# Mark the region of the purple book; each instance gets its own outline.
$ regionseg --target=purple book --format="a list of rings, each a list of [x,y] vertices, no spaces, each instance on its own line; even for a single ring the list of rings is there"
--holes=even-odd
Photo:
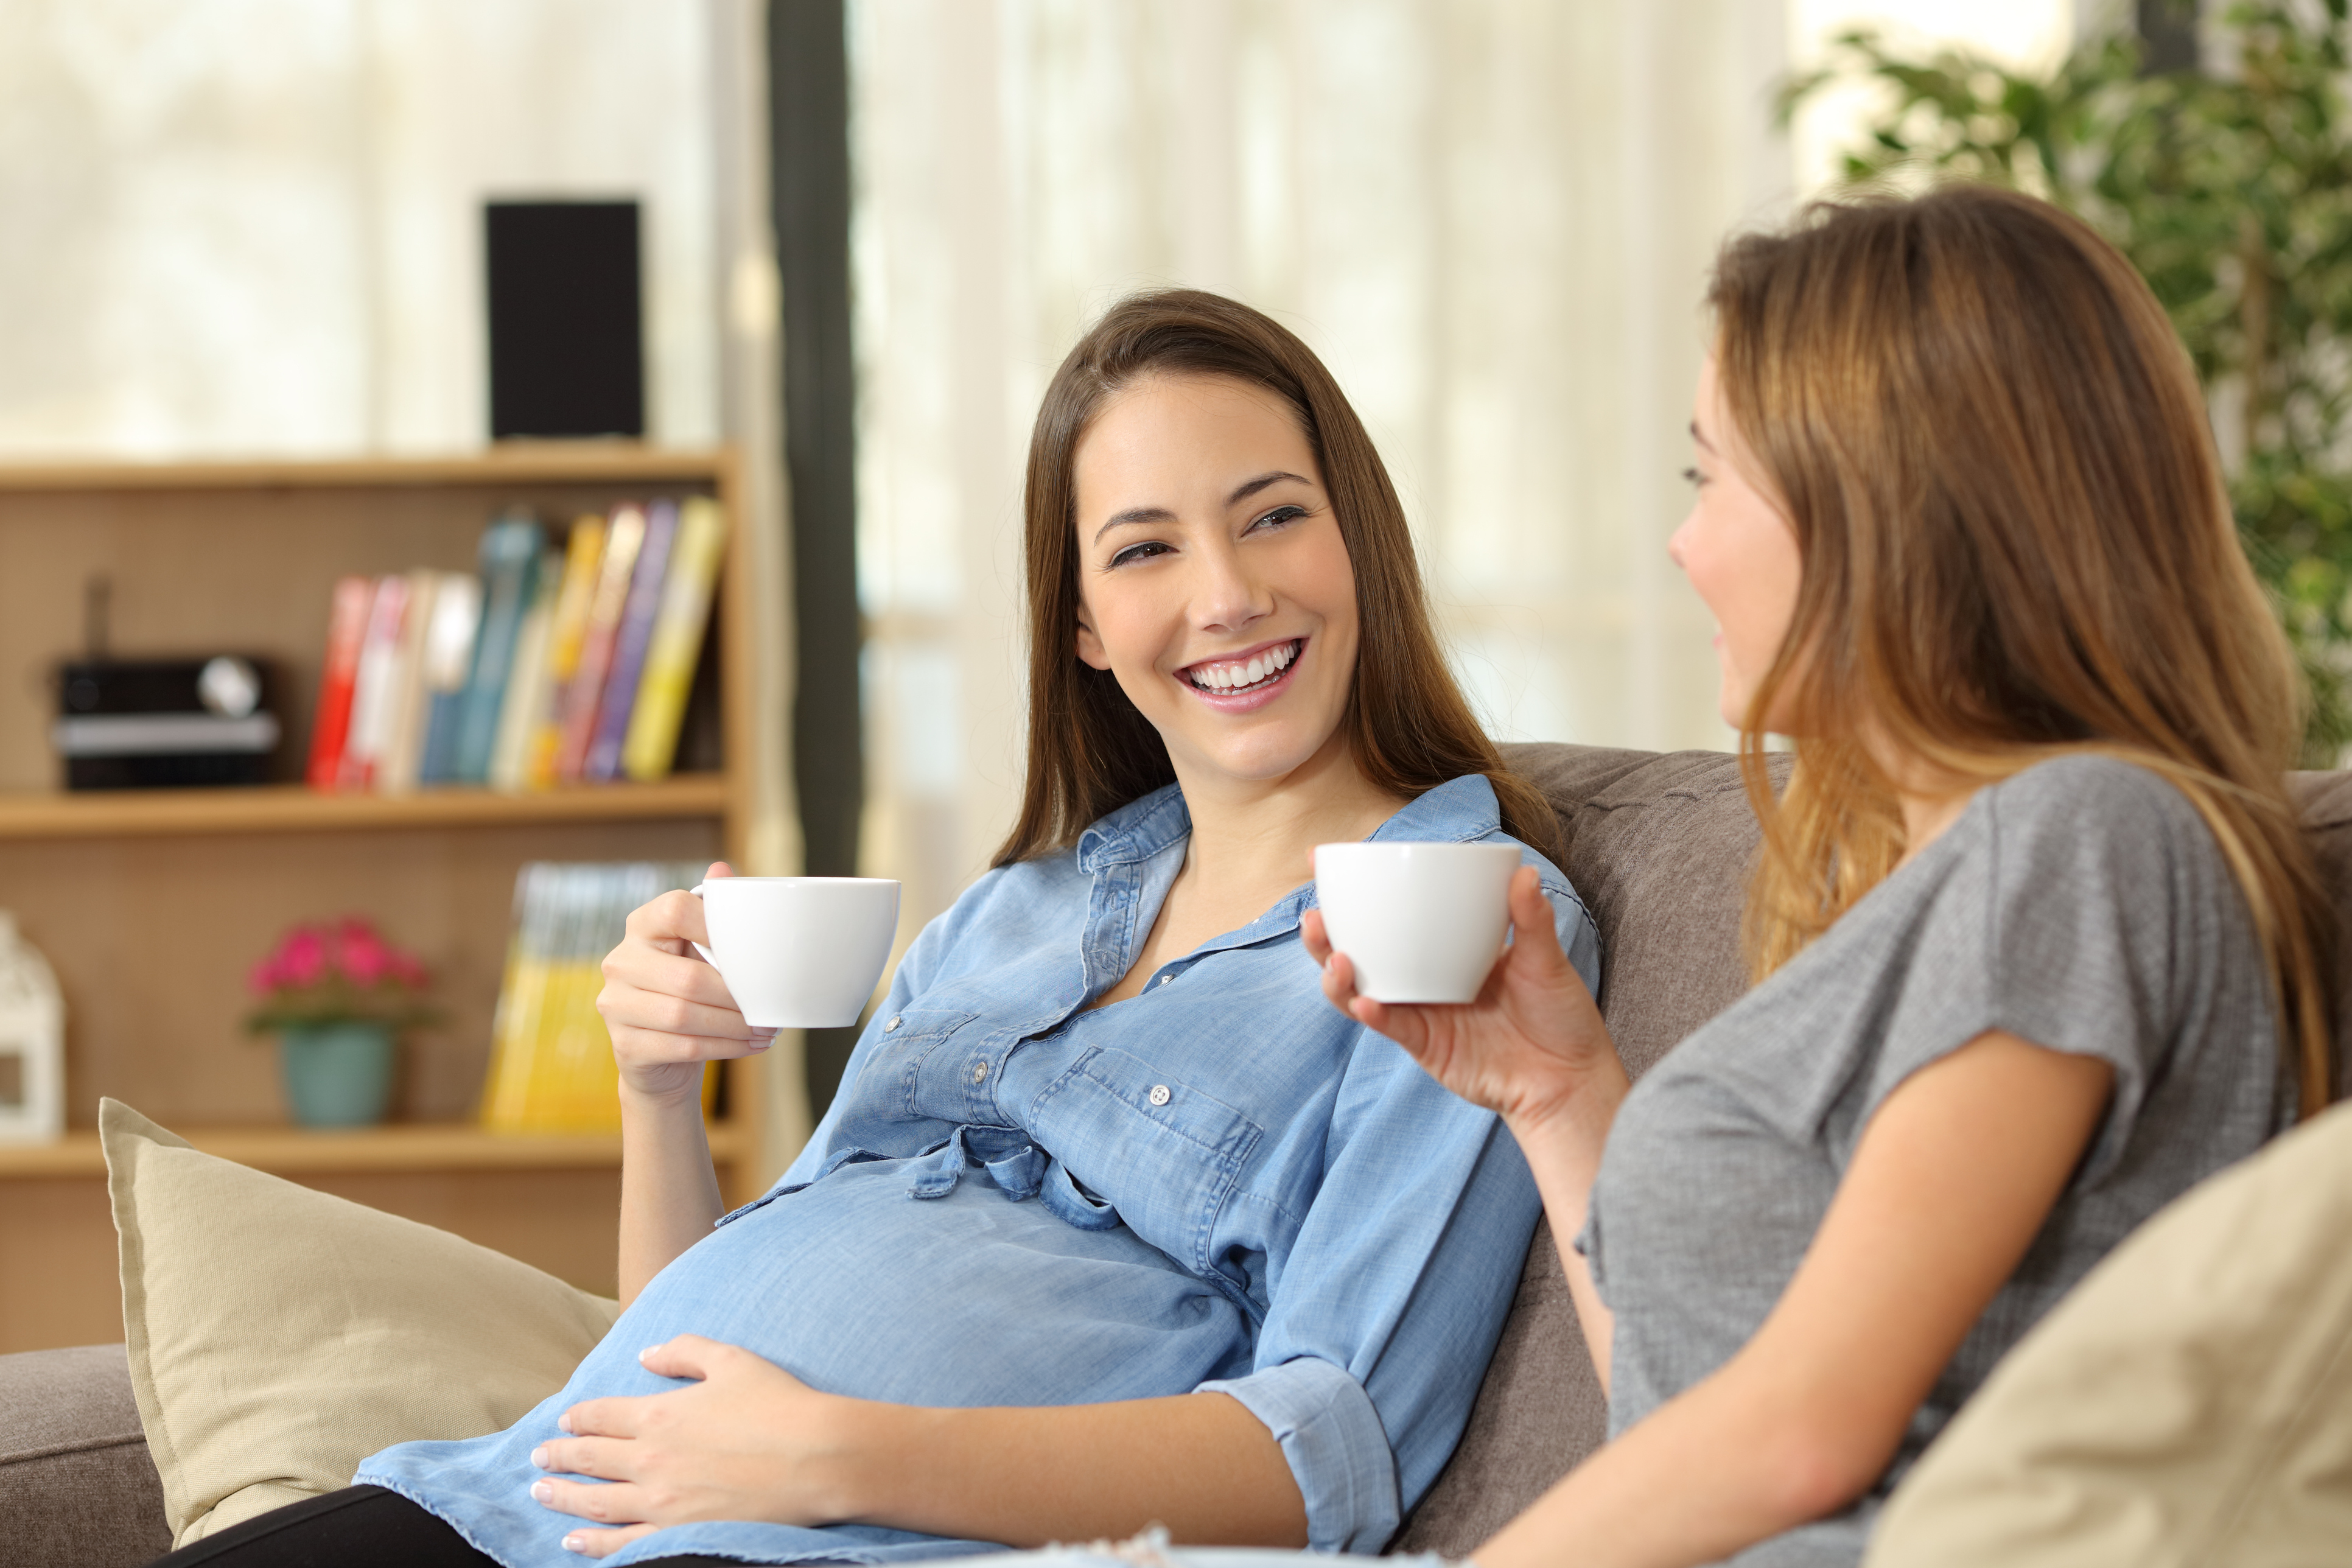
[[[675,502],[665,500],[649,504],[645,537],[632,576],[610,668],[600,700],[594,734],[581,772],[584,781],[609,782],[620,776],[622,753],[646,654],[660,605],[667,565],[677,528],[678,510]]]

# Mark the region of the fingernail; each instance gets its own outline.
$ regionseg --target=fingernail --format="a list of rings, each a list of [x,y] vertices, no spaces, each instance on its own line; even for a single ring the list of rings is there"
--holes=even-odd
[[[533,1468],[543,1469],[548,1468],[544,1446],[534,1447],[529,1458],[529,1462]]]
[[[637,1353],[637,1358],[642,1364],[661,1347],[657,1346],[646,1347]]]
[[[565,1536],[562,1542],[562,1549],[576,1553],[584,1552],[586,1549],[586,1542],[583,1535],[576,1532]]]
[[[559,1415],[557,1423],[561,1430],[568,1434],[572,1433],[572,1427],[570,1412],[568,1410]]]
[[[554,1494],[554,1489],[551,1482],[542,1479],[532,1483],[530,1491],[532,1498],[542,1504],[551,1502]]]

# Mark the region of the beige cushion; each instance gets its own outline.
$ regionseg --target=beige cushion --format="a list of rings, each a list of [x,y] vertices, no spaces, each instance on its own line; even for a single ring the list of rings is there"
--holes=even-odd
[[[2011,1568],[2105,1564],[2305,1564],[2352,1559],[2352,1105],[2327,1113],[2179,1199],[2126,1240],[2010,1353],[1889,1500],[1868,1559],[1871,1568],[1926,1568],[1996,1563]]]
[[[200,1152],[117,1101],[103,1100],[100,1119],[120,1251],[131,1381],[176,1545],[277,1507],[346,1486],[362,1458],[397,1441],[471,1437],[508,1426],[556,1390],[615,1318],[619,1307],[510,1258],[426,1226],[369,1209]]]

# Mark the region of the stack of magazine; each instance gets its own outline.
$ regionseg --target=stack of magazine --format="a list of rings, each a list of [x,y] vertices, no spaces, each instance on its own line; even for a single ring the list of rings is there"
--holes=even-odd
[[[518,513],[495,521],[481,537],[478,574],[423,570],[337,582],[306,777],[317,788],[400,794],[422,785],[478,784],[509,791],[546,790],[570,782],[655,781],[669,773],[704,637],[727,529],[719,505],[707,496],[626,504],[575,520],[559,548],[536,519]]]
[[[494,1023],[491,1061],[481,1106],[481,1123],[493,1130],[513,1131],[602,1131],[619,1128],[616,1070],[609,1034],[593,1004],[603,985],[601,961],[623,938],[628,912],[664,892],[698,882],[707,863],[655,861],[608,863],[530,862],[517,876],[509,947]],[[716,1092],[716,1073],[705,1072],[705,1109]]]

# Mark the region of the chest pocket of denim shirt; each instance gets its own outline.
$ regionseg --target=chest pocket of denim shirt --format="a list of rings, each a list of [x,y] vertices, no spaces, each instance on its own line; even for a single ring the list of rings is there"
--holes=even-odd
[[[1101,1196],[1139,1237],[1200,1275],[1210,1276],[1212,1227],[1262,1134],[1261,1127],[1236,1110],[1117,1048],[1090,1048],[1039,1093],[1030,1108],[1029,1130],[1073,1177]]]

